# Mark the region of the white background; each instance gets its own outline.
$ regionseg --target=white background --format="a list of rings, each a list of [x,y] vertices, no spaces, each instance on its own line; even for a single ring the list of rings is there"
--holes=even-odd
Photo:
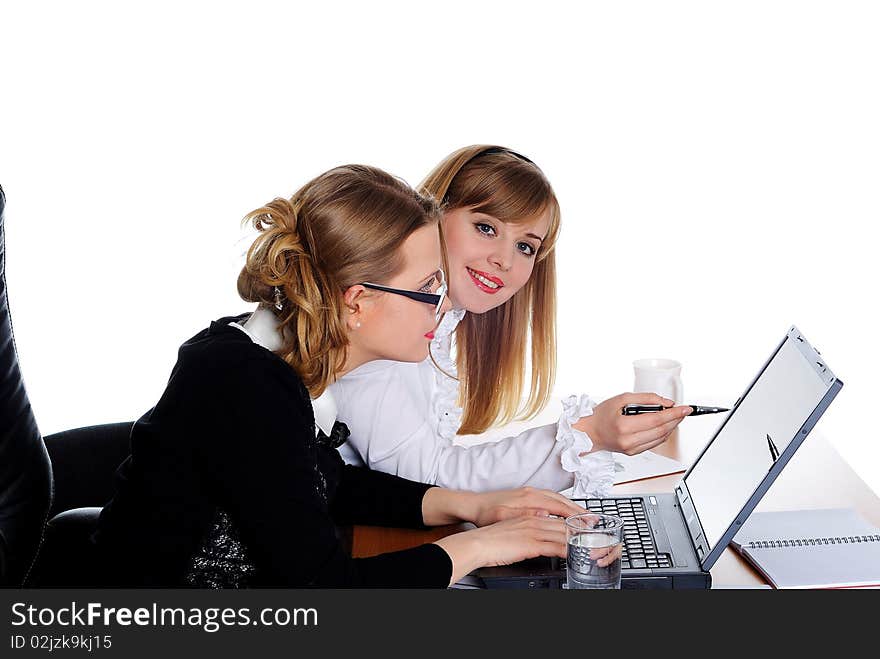
[[[8,280],[21,364],[42,432],[136,417],[153,405],[163,388],[180,343],[218,316],[248,310],[234,292],[247,235],[238,224],[243,214],[276,196],[286,196],[319,172],[348,161],[376,164],[416,184],[438,160],[459,146],[480,142],[508,145],[538,161],[554,185],[563,208],[563,236],[559,251],[560,393],[585,391],[600,399],[632,388],[632,359],[663,356],[682,360],[687,402],[734,402],[790,325],[796,323],[847,385],[818,427],[876,492],[880,490],[877,411],[880,361],[876,341],[880,156],[880,11],[870,2],[656,2],[634,3],[468,2],[419,3],[188,3],[48,2],[4,3],[0,17],[0,180],[7,193]]]

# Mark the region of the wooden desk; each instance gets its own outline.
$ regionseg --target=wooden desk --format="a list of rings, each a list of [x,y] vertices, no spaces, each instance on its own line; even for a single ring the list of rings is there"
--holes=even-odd
[[[852,507],[873,524],[880,526],[880,500],[845,462],[822,435],[819,429],[810,434],[755,510],[780,510],[804,508]],[[453,525],[424,531],[363,526],[354,526],[352,534],[352,552],[357,558],[419,545],[463,529],[467,525]],[[713,435],[720,421],[715,416],[687,418],[669,441],[653,450],[690,466]],[[757,586],[765,583],[762,577],[728,546],[711,571],[714,585]],[[672,491],[683,474],[677,474],[618,485],[613,488],[612,495],[622,495]]]

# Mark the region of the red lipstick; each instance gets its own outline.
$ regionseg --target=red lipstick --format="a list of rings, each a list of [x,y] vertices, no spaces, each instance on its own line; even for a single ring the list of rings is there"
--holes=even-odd
[[[424,335],[427,339],[432,340],[433,340],[434,336],[434,334],[433,330]]]
[[[504,287],[504,282],[500,279],[478,270],[465,267],[474,284],[482,291],[491,294],[495,294]],[[494,288],[486,284],[477,277],[477,275],[497,286]]]

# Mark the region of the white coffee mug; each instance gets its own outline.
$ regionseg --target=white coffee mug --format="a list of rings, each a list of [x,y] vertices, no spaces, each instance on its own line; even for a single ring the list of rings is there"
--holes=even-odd
[[[672,399],[677,404],[683,404],[683,384],[680,376],[682,365],[679,361],[668,359],[658,359],[640,359],[633,362],[635,378],[633,391],[655,393],[666,398]]]

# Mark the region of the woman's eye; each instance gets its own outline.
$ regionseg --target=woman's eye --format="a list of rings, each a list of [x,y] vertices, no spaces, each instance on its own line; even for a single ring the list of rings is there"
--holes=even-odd
[[[435,278],[431,278],[428,282],[418,289],[421,292],[431,293],[435,280]]]
[[[524,254],[528,256],[533,256],[536,252],[535,248],[531,244],[523,242],[519,242],[517,246],[520,251]]]
[[[483,223],[475,223],[475,226],[480,233],[490,236],[494,236],[495,232],[494,228],[490,225]]]

